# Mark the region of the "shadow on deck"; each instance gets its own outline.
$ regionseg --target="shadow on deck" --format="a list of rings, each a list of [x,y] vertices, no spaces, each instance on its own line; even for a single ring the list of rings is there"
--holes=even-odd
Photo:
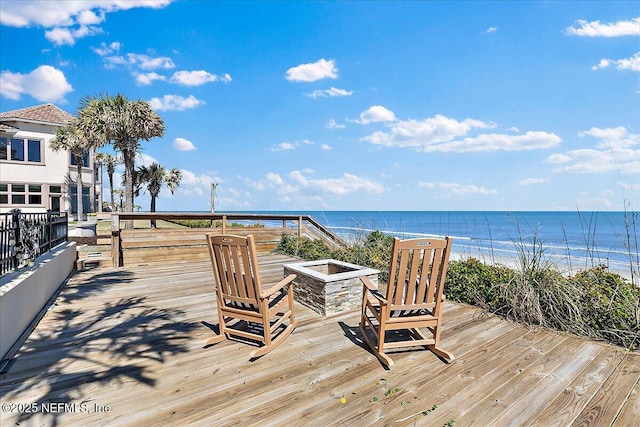
[[[362,341],[358,327],[359,313],[350,311],[327,319],[297,304],[298,329],[280,347],[260,359],[249,361],[251,346],[231,340],[205,349],[204,342],[212,333],[210,326],[217,324],[216,303],[209,262],[93,270],[76,273],[21,349],[10,372],[0,377],[0,425],[218,425],[297,425],[320,426],[417,425],[440,426],[453,419],[456,426],[557,425],[640,426],[640,355],[616,347],[544,330],[526,329],[464,305],[446,304],[442,346],[455,354],[458,359],[448,366],[427,350],[396,353],[394,370],[386,371]],[[281,255],[260,256],[261,270],[274,281],[282,277],[282,264],[292,260]]]

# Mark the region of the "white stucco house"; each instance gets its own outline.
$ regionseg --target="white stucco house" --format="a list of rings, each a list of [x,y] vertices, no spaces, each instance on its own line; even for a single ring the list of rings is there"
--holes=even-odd
[[[74,116],[51,103],[0,113],[0,213],[16,208],[25,212],[66,211],[72,217],[77,217],[77,201],[76,194],[77,166],[75,157],[69,152],[52,150],[49,143],[55,135],[56,129],[67,124]],[[102,208],[102,174],[101,165],[95,162],[95,152],[91,151],[83,160],[82,178],[83,184],[83,211],[88,212],[99,212]]]

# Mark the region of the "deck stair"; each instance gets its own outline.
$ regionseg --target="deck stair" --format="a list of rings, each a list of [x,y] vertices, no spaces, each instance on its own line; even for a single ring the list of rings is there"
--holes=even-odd
[[[76,270],[80,271],[91,268],[102,267],[111,267],[113,264],[110,245],[106,245],[80,245],[77,250]]]

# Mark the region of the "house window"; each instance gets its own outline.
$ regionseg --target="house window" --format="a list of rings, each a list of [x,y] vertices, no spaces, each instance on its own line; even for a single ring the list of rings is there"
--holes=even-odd
[[[4,184],[0,184],[0,205],[7,205],[10,203],[13,205],[42,205],[42,185],[38,184]]]
[[[49,188],[49,193],[60,194],[62,193],[62,188],[63,187],[59,186],[50,185]]]
[[[12,138],[11,141],[11,151],[10,149],[11,156],[10,160],[19,161],[25,161],[24,150],[24,140],[20,139]]]
[[[85,153],[82,157],[82,166],[84,167],[88,167],[89,165],[89,153]],[[77,160],[76,156],[72,153],[71,154],[71,164],[77,166]]]
[[[38,205],[42,204],[42,185],[28,185],[28,204],[33,205]]]
[[[82,191],[82,195],[83,213],[87,213],[90,212],[90,208],[91,204],[90,199],[90,187],[84,187],[83,185]],[[77,202],[77,186],[73,185],[70,189],[71,213],[76,215],[78,211]]]
[[[40,163],[41,161],[41,141],[37,140],[28,140],[28,161],[31,162],[35,162]]]
[[[19,162],[38,163],[42,163],[42,141],[30,139],[0,137],[0,160]]]
[[[8,138],[6,137],[0,137],[0,160],[6,160],[8,159],[7,155],[8,151]]]
[[[0,205],[4,205],[8,204],[8,184],[0,184]]]
[[[11,184],[11,203],[15,205],[25,205],[25,192],[26,188],[24,184]]]

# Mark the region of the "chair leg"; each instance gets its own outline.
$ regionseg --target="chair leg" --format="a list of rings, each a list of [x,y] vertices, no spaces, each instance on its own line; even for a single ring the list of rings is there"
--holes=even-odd
[[[218,322],[219,330],[219,334],[213,337],[206,340],[204,345],[211,345],[216,344],[223,341],[227,339],[228,337],[225,330],[226,329],[226,325],[224,317],[221,311],[218,309],[218,314],[219,324]]]
[[[363,314],[363,318],[361,319],[360,328],[364,340],[367,344],[371,350],[380,361],[384,365],[389,368],[393,368],[394,364],[393,360],[386,354],[378,348],[376,346],[370,338],[366,329],[366,321]]]
[[[227,339],[226,335],[222,334],[218,335],[215,335],[217,336],[210,338],[205,341],[205,345],[212,345],[223,341]]]
[[[450,363],[455,360],[455,356],[451,353],[438,347],[437,348],[435,344],[433,345],[427,346],[432,352],[443,359],[448,363]]]
[[[258,348],[249,354],[251,359],[255,358],[260,357],[268,353],[277,347],[294,331],[295,325],[293,324],[289,324],[284,331],[279,334],[275,340],[270,340],[270,344]]]
[[[441,349],[439,345],[440,337],[440,325],[438,324],[431,328],[433,335],[435,343],[427,347],[435,354],[443,359],[448,363],[450,363],[455,360],[455,356],[451,353],[445,350]]]

